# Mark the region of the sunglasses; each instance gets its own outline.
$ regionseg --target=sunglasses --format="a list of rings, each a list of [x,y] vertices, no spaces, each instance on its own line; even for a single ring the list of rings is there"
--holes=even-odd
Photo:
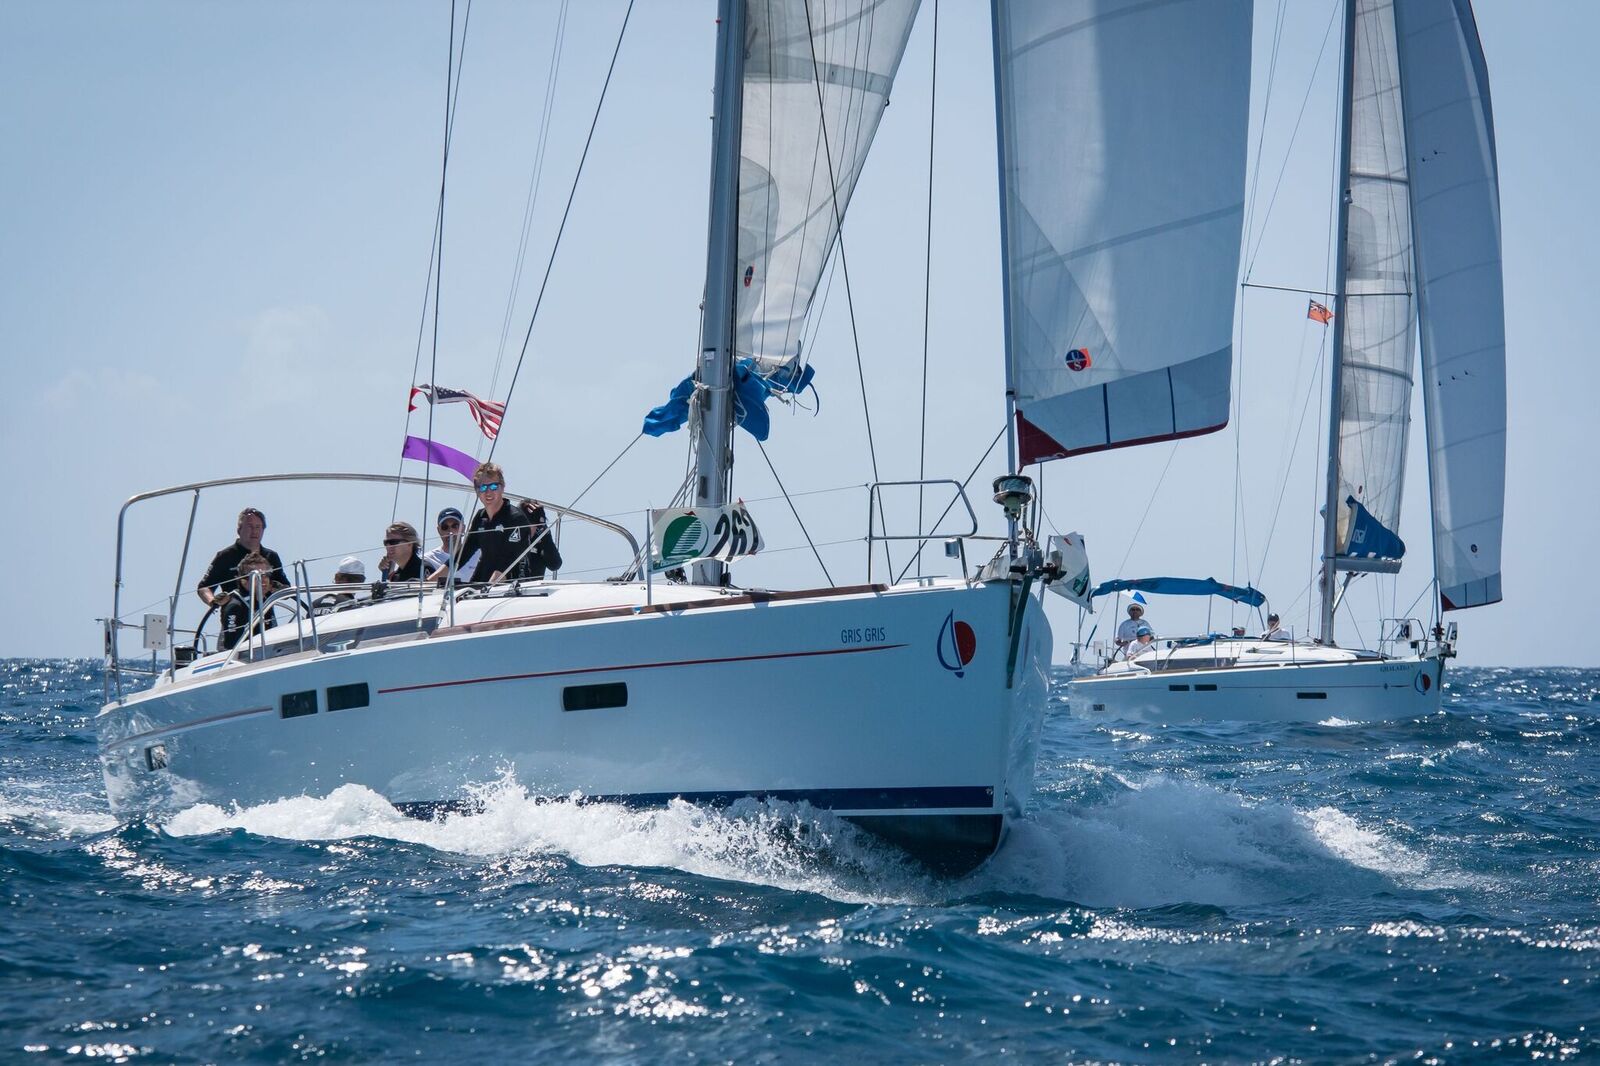
[[[498,482],[493,482],[489,483],[476,485],[477,492],[484,493],[502,489],[502,483]]]
[[[448,520],[438,526],[439,530],[447,532],[456,531],[462,529],[460,521]]]
[[[411,543],[410,541],[402,539],[386,539],[382,542],[384,546],[394,546]]]

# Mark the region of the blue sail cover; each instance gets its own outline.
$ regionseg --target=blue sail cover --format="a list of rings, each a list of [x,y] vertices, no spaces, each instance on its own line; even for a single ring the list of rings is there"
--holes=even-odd
[[[815,373],[814,367],[793,361],[762,375],[757,364],[752,359],[740,359],[736,364],[733,384],[736,422],[759,441],[766,441],[770,431],[770,418],[765,406],[767,399],[774,394],[796,395],[810,387]],[[657,437],[680,429],[687,421],[695,384],[692,376],[684,379],[673,389],[666,402],[647,413],[642,429],[643,434]]]
[[[1266,602],[1264,594],[1250,586],[1238,587],[1219,582],[1212,578],[1200,579],[1172,577],[1152,577],[1136,579],[1116,579],[1105,582],[1095,588],[1092,595],[1096,597],[1110,593],[1130,591],[1167,595],[1198,596],[1216,596],[1257,608]]]
[[[1351,509],[1352,519],[1348,545],[1340,557],[1400,560],[1405,552],[1405,544],[1400,537],[1377,520],[1361,503],[1352,496],[1346,498],[1346,505]]]

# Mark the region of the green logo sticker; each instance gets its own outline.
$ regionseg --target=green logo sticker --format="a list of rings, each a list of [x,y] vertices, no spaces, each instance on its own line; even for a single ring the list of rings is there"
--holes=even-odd
[[[704,554],[707,538],[707,531],[703,522],[692,514],[677,516],[668,524],[661,537],[660,567],[672,567],[699,558]]]

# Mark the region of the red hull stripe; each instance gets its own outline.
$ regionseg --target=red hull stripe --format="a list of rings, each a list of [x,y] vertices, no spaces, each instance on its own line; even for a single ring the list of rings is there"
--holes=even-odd
[[[508,681],[586,674],[760,661],[875,652],[905,648],[906,643],[865,647],[684,660],[546,671],[493,676],[378,689],[378,694],[385,694]]]

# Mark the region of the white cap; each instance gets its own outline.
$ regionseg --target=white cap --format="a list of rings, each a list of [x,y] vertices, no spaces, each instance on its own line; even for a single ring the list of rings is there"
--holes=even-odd
[[[336,574],[359,577],[364,579],[365,575],[364,563],[356,556],[348,556],[341,560],[336,570]]]

